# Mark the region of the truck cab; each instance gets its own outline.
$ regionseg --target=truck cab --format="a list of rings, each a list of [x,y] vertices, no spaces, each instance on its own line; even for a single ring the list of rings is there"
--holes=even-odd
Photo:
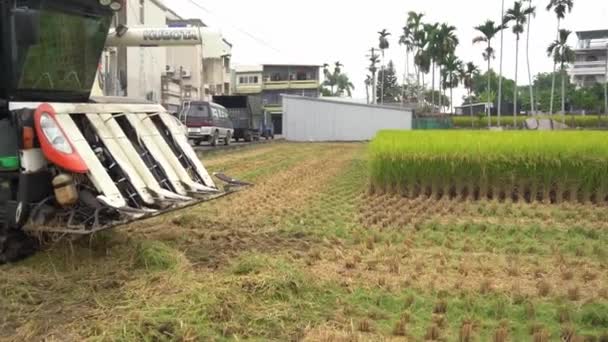
[[[218,104],[207,101],[189,101],[184,103],[178,117],[180,121],[187,127],[188,133],[188,138],[198,146],[204,141],[208,142],[213,146],[219,145],[221,139],[225,145],[230,145],[231,141],[234,136],[234,127],[226,108]]]

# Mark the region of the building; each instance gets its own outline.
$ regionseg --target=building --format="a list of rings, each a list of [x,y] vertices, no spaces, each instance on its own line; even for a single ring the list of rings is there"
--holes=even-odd
[[[170,111],[177,111],[184,100],[208,100],[214,95],[229,95],[231,86],[230,64],[232,45],[219,33],[209,29],[200,19],[184,19],[170,9],[160,0],[128,1],[115,18],[114,26],[123,25],[129,28],[138,28],[195,27],[199,28],[204,45],[178,46],[110,47],[106,49],[102,58],[102,71],[100,79],[105,95],[134,97],[162,103]]]
[[[284,121],[284,136],[287,140],[303,142],[354,141],[371,141],[379,131],[388,129],[395,130],[411,130],[413,126],[413,111],[402,107],[390,106],[371,105],[326,98],[314,98],[290,95],[283,95]]]
[[[203,46],[167,47],[167,69],[165,76],[181,82],[183,90],[183,100],[208,100],[217,95],[231,95],[231,66],[232,44],[225,39],[221,34],[205,28],[201,33],[203,37]],[[170,10],[167,20],[167,27],[196,27],[201,29],[208,27],[199,19],[183,19]]]
[[[570,74],[573,83],[580,87],[592,86],[597,83],[603,83],[608,82],[608,30],[596,30],[594,31],[585,31],[577,32],[578,42],[575,52],[576,56],[575,62],[573,66],[570,70]]]
[[[268,64],[257,66],[246,66],[236,67],[234,71],[235,84],[233,88],[235,93],[241,95],[253,95],[257,94],[261,95],[262,110],[271,114],[275,129],[275,134],[282,134],[282,122],[283,116],[282,95],[296,95],[316,98],[320,96],[320,65],[300,65],[294,64],[290,65]]]

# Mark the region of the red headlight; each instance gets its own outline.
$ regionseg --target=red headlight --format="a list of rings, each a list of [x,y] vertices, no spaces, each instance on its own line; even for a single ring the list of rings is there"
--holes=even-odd
[[[60,125],[57,123],[55,110],[48,104],[41,104],[35,112],[35,126],[38,139],[43,153],[50,162],[65,170],[75,173],[79,173],[83,174],[88,172],[88,168],[85,163],[77,152]]]

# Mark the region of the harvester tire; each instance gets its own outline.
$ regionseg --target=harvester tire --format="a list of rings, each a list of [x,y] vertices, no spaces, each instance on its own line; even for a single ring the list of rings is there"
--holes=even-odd
[[[26,234],[21,230],[2,227],[4,228],[0,228],[0,265],[20,261],[34,254],[37,249],[36,243],[34,239]]]
[[[226,137],[225,140],[225,146],[230,146],[232,141],[232,133],[230,132],[228,132]]]
[[[216,147],[218,145],[219,139],[219,133],[217,130],[213,135],[211,139],[211,145],[212,147]]]

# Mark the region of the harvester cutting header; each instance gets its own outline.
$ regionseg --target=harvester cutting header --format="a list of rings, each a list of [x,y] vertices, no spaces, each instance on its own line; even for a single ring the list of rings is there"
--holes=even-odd
[[[143,219],[223,196],[244,184],[221,175],[217,177],[230,185],[222,190],[217,186],[190,146],[181,123],[160,105],[128,100],[124,98],[91,98],[91,89],[95,83],[100,57],[106,44],[112,17],[123,5],[121,1],[95,0],[0,0],[0,62],[0,158],[0,263],[20,258],[31,251],[23,231],[35,231],[88,234],[136,220]],[[203,38],[196,29],[190,34],[166,39],[200,44]],[[130,34],[114,31],[111,38],[129,45],[142,45],[127,40],[139,31],[133,29]],[[152,42],[165,39],[162,33],[142,33],[143,39]]]

